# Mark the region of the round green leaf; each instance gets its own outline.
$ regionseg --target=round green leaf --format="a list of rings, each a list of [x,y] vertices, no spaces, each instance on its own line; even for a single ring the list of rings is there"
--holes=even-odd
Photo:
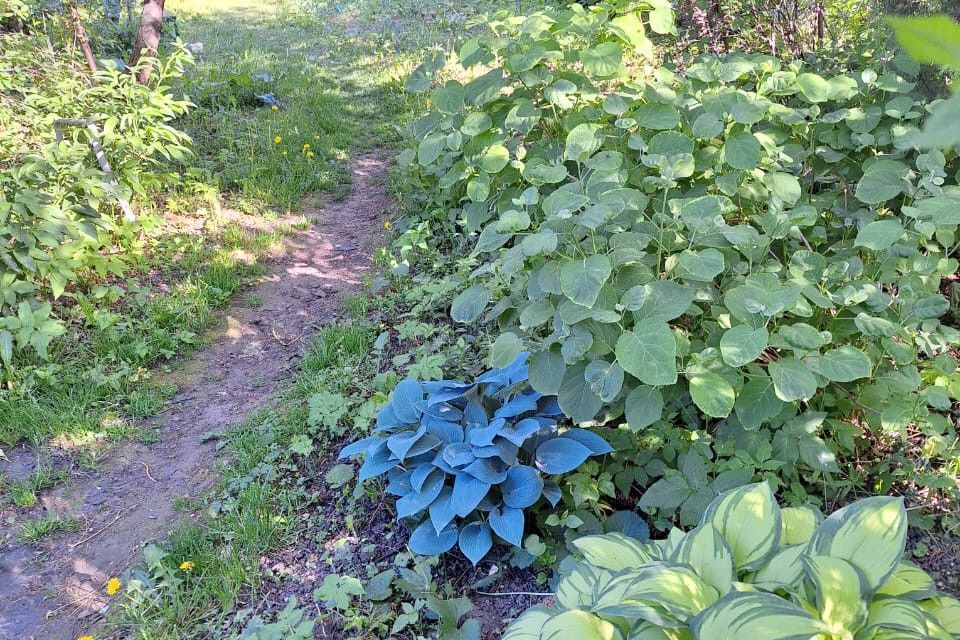
[[[770,364],[768,369],[777,397],[786,402],[801,400],[808,400],[816,394],[817,385],[815,377],[800,360],[792,357],[787,357],[775,361]]]
[[[481,153],[479,163],[481,169],[486,172],[491,174],[500,172],[509,162],[510,158],[508,149],[499,143],[488,147]]]
[[[464,323],[470,323],[476,320],[489,302],[492,293],[483,285],[474,285],[462,292],[454,298],[451,307],[451,317],[454,321]]]
[[[572,129],[567,135],[564,155],[565,159],[581,162],[598,150],[603,143],[604,135],[602,126],[594,123],[581,123]]]
[[[818,103],[828,101],[830,92],[830,86],[827,80],[818,75],[811,73],[803,73],[798,76],[796,82],[803,96],[812,103]]]
[[[845,345],[826,352],[821,357],[817,358],[818,373],[835,382],[848,382],[870,376],[872,369],[870,358],[862,351],[849,345]]]
[[[642,382],[649,385],[669,385],[677,382],[676,353],[676,341],[672,332],[666,323],[655,319],[648,319],[637,322],[632,331],[625,331],[620,335],[615,348],[616,357],[622,368]]]
[[[716,418],[724,418],[728,416],[733,408],[735,400],[735,392],[731,385],[720,375],[713,373],[705,373],[691,377],[689,381],[689,390],[692,398],[697,407],[707,415]]]
[[[653,424],[661,418],[664,406],[663,396],[658,388],[642,385],[630,392],[625,401],[625,416],[630,429],[635,432]]]
[[[499,368],[506,367],[514,361],[523,349],[523,342],[516,334],[509,332],[505,332],[496,339],[491,347],[490,358],[491,365],[495,368]]]
[[[737,325],[724,333],[720,341],[721,356],[726,363],[734,367],[741,367],[757,359],[768,345],[769,334],[765,326],[755,329],[745,325]]]
[[[889,160],[879,160],[868,167],[857,186],[855,192],[857,199],[867,204],[881,204],[903,193],[906,178],[910,170],[906,165],[900,162]]]
[[[433,94],[433,103],[436,108],[443,113],[448,114],[456,114],[464,107],[464,88],[459,82],[452,80],[441,87],[438,87]]]
[[[619,44],[612,42],[606,42],[593,47],[585,49],[580,52],[580,58],[586,70],[595,75],[605,77],[610,77],[619,73],[622,69],[621,63],[622,59],[622,49]]]
[[[728,137],[723,147],[724,158],[731,167],[742,170],[752,170],[758,166],[761,158],[761,147],[759,142],[753,134],[748,132],[741,132]]]
[[[855,242],[855,246],[861,246],[876,251],[880,251],[888,249],[900,239],[903,235],[905,230],[900,221],[896,219],[888,219],[869,223],[858,232]]]
[[[563,293],[573,302],[585,307],[592,308],[596,301],[603,285],[611,275],[612,269],[609,259],[605,255],[599,254],[593,254],[582,260],[576,259],[567,261],[561,269],[560,282]]]

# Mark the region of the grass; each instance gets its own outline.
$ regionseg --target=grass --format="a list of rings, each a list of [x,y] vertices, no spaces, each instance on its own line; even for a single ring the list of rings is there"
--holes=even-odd
[[[277,249],[288,226],[269,231],[251,230],[234,221],[219,226],[209,225],[205,234],[176,234],[158,238],[150,256],[139,273],[119,283],[90,283],[64,311],[69,320],[69,333],[52,347],[50,361],[25,363],[21,370],[32,372],[0,396],[0,445],[26,441],[41,452],[52,446],[71,452],[84,451],[102,441],[112,441],[137,433],[134,419],[158,413],[176,389],[152,368],[200,344],[217,319],[217,310],[250,279],[264,272],[261,259]],[[26,507],[36,503],[28,499],[28,490],[8,487],[15,505]],[[52,486],[45,483],[32,491]]]
[[[82,522],[79,518],[71,516],[49,515],[39,519],[26,521],[22,524],[19,532],[19,536],[22,541],[27,544],[32,544],[46,537],[53,535],[57,533],[79,531],[83,526]]]

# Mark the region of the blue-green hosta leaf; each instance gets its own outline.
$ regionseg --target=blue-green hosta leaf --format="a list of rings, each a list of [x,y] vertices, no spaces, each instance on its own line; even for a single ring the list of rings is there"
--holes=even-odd
[[[596,302],[602,287],[611,275],[612,269],[609,259],[605,255],[599,254],[593,254],[584,259],[573,259],[565,262],[561,268],[560,277],[560,282],[563,293],[572,301],[584,307],[592,308]]]
[[[869,357],[862,351],[849,345],[845,345],[826,352],[816,359],[816,371],[833,382],[848,382],[871,376],[872,367]]]
[[[490,300],[491,294],[488,288],[482,285],[474,285],[457,295],[452,302],[450,315],[454,321],[462,323],[470,323],[476,320],[486,307]]]
[[[659,562],[620,572],[599,590],[591,610],[602,615],[622,617],[632,620],[644,620],[666,627],[679,627],[718,600],[719,595],[716,589],[706,583],[689,566],[667,562]]]
[[[726,331],[721,338],[720,343],[721,356],[726,363],[734,367],[741,367],[757,359],[768,345],[769,335],[766,327],[754,328],[744,325],[737,325]]]
[[[855,242],[855,246],[861,246],[876,251],[880,251],[888,249],[900,239],[904,235],[905,230],[900,221],[895,219],[888,219],[871,222],[862,228],[858,233]]]
[[[742,640],[751,638],[769,640],[808,640],[827,630],[823,623],[795,604],[772,594],[731,592],[718,601],[694,620],[692,626],[694,640]]]
[[[440,535],[454,519],[456,516],[451,503],[452,489],[449,485],[445,485],[437,499],[430,506],[428,510],[430,523],[433,525],[436,535]]]
[[[591,451],[584,445],[572,439],[556,437],[540,444],[536,451],[535,458],[535,465],[545,473],[552,475],[567,473],[577,468],[591,455]]]
[[[677,380],[676,353],[676,341],[672,332],[666,323],[658,320],[645,319],[635,324],[632,331],[624,331],[617,342],[615,350],[617,359],[623,369],[645,384],[657,386],[674,384]]]
[[[901,559],[905,545],[907,528],[907,520],[902,498],[882,497],[872,497],[859,500],[831,514],[819,527],[810,542],[810,553],[845,559],[863,572],[871,591],[878,589],[895,571]]]
[[[465,517],[474,511],[490,490],[491,484],[478,479],[466,473],[461,472],[456,476],[451,497],[451,505],[455,513],[461,517]]]
[[[781,508],[782,527],[781,544],[785,545],[802,544],[809,541],[822,521],[824,516],[815,506],[805,505],[800,507],[791,507]]]
[[[726,418],[733,409],[735,400],[735,391],[726,379],[719,375],[711,372],[691,376],[689,380],[689,391],[696,406],[707,415],[716,418]]]
[[[408,544],[411,550],[420,555],[435,556],[446,552],[453,548],[458,539],[457,527],[450,523],[439,535],[430,521],[423,521],[411,535]]]
[[[875,595],[880,595],[903,598],[911,600],[921,600],[935,597],[937,593],[937,588],[932,578],[922,569],[911,563],[904,560],[899,563],[895,572],[880,588]]]
[[[669,561],[689,565],[702,580],[717,590],[721,596],[729,592],[736,577],[733,554],[729,546],[717,529],[707,522],[690,532],[676,546],[669,557]]]
[[[462,527],[459,537],[459,546],[461,550],[474,566],[487,554],[492,547],[492,538],[490,528],[488,524],[479,522],[472,522]]]
[[[569,640],[575,638],[579,640],[622,640],[623,636],[614,625],[599,617],[583,611],[570,610],[549,619],[544,623],[539,636],[540,640]]]
[[[640,385],[630,392],[625,401],[625,416],[630,429],[635,432],[639,431],[661,419],[664,406],[663,394],[657,388],[644,385]]]
[[[586,447],[592,455],[604,455],[614,452],[613,448],[606,440],[596,433],[590,430],[576,427],[566,430],[559,437],[572,439]]]
[[[830,629],[858,630],[867,620],[867,600],[871,594],[862,572],[845,560],[824,556],[806,556],[801,559],[807,579],[816,595],[816,607],[821,619]]]
[[[602,126],[594,123],[581,123],[572,129],[567,136],[563,159],[583,162],[591,155],[600,149],[604,139],[604,131]]]
[[[764,482],[737,488],[726,492],[717,497],[707,508],[702,517],[701,524],[711,523],[727,542],[733,552],[737,570],[754,570],[762,566],[779,546],[782,525],[779,507],[769,485]]]
[[[606,533],[608,534],[586,536],[575,539],[572,543],[590,564],[613,572],[617,572],[625,569],[634,569],[660,559],[659,548],[653,544],[642,544],[635,539],[618,533]]]
[[[521,547],[524,527],[524,519],[523,510],[504,506],[502,509],[498,508],[491,511],[489,515],[488,521],[493,531],[503,539],[514,546]]]
[[[906,179],[910,171],[908,166],[900,162],[892,160],[878,160],[866,169],[856,188],[855,193],[857,199],[867,204],[881,204],[901,194],[906,186]]]
[[[752,170],[759,165],[761,157],[761,146],[756,137],[751,132],[741,132],[729,136],[724,144],[723,149],[724,158],[731,167],[742,170]]]
[[[767,370],[772,380],[777,397],[784,402],[790,402],[800,400],[808,400],[813,397],[817,389],[816,379],[807,367],[799,359],[788,357],[771,362]]]
[[[524,509],[534,504],[539,498],[544,488],[544,483],[539,473],[534,468],[524,465],[519,465],[508,469],[507,477],[500,487],[505,505],[511,508]]]
[[[398,518],[406,518],[414,515],[429,507],[440,494],[444,486],[445,474],[440,470],[435,468],[430,473],[419,491],[412,491],[398,500],[396,506]]]
[[[596,76],[609,77],[619,74],[622,70],[622,48],[618,44],[611,42],[605,42],[589,48],[581,50],[579,55],[585,69]]]

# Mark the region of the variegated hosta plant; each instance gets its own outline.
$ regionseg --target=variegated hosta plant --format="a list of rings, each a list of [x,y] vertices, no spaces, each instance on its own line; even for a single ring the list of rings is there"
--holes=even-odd
[[[694,640],[950,640],[960,635],[960,601],[937,593],[931,577],[902,559],[907,531],[906,513],[900,498],[872,497],[852,503],[824,519],[815,508],[780,508],[767,483],[744,486],[721,495],[709,505],[699,526],[687,533],[673,530],[667,539],[643,544],[617,534],[584,537],[573,542],[585,558],[556,586],[556,607],[534,607],[522,614],[505,633],[504,640]]]

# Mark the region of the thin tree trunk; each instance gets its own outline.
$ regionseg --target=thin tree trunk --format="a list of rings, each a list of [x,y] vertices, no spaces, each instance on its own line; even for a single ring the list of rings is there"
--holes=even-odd
[[[164,0],[144,0],[141,16],[141,22],[134,45],[132,58],[130,63],[131,67],[136,66],[143,56],[156,57],[162,32]],[[148,66],[139,71],[138,80],[141,84],[145,84],[149,78],[152,69]]]
[[[73,23],[77,39],[83,51],[89,68],[92,74],[97,71],[97,64],[92,52],[89,41],[81,21],[76,7],[73,2],[68,0],[66,3],[69,15]]]

